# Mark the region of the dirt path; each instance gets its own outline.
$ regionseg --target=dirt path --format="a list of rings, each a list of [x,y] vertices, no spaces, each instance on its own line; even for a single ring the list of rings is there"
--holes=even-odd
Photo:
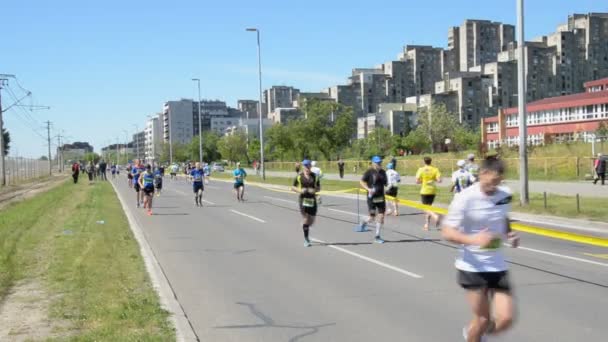
[[[41,179],[37,181],[13,186],[8,186],[0,191],[0,210],[13,203],[21,201],[32,197],[40,193],[48,190],[60,184],[69,178],[69,174],[54,174],[53,176]]]

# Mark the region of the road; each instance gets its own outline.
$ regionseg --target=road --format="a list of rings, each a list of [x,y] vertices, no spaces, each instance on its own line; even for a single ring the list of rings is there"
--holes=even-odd
[[[205,192],[205,208],[194,208],[190,185],[183,180],[167,181],[161,198],[155,198],[155,213],[151,217],[135,207],[134,191],[121,181],[117,188],[145,235],[200,341],[461,341],[461,327],[471,318],[463,292],[456,283],[453,262],[456,252],[454,246],[439,239],[439,231],[422,232],[422,217],[418,211],[402,208],[400,217],[388,219],[383,237],[388,241],[385,245],[372,244],[373,233],[356,233],[352,231],[357,221],[357,202],[350,198],[324,196],[317,223],[310,233],[317,242],[310,248],[304,248],[294,194],[247,186],[246,203],[236,203],[229,184],[219,181],[212,182]],[[517,301],[518,320],[512,331],[491,341],[605,341],[608,334],[606,315],[608,311],[608,256],[606,249],[526,234],[522,234],[522,249],[507,249]]]
[[[584,197],[603,197],[608,198],[608,185],[602,186],[598,183],[596,186],[590,181],[569,182],[547,181],[529,181],[529,191],[533,193],[542,193],[546,191],[549,194],[554,194],[572,196],[580,195]],[[277,171],[267,171],[266,176],[287,177],[295,176],[295,172]],[[509,179],[504,182],[515,191],[519,191],[520,187],[520,180],[513,180]],[[402,176],[402,184],[416,184],[414,176]],[[360,180],[361,176],[352,174],[345,174],[343,180],[357,181]],[[324,179],[339,180],[339,174],[324,174]],[[445,181],[437,185],[441,187],[450,187],[450,182]],[[246,170],[252,174],[256,174],[253,169]],[[451,175],[443,175],[444,178],[452,176]]]

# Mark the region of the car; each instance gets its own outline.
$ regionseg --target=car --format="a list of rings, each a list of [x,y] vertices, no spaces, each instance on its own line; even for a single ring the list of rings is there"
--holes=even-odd
[[[215,172],[224,172],[224,167],[223,165],[218,163],[214,163],[212,167],[212,170]]]

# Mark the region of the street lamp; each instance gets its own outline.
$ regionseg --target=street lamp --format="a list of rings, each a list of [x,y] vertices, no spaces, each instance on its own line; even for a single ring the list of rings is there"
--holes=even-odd
[[[518,63],[518,101],[519,123],[519,147],[520,169],[520,205],[526,205],[529,203],[528,172],[527,145],[526,98],[525,73],[525,59],[524,18],[524,0],[517,0],[517,27],[518,55],[517,59]]]
[[[202,126],[202,120],[201,101],[200,80],[201,79],[195,78],[191,80],[197,82],[198,88],[198,115],[199,137],[199,160],[202,166],[203,162],[203,147]]]
[[[262,179],[265,180],[265,174],[264,151],[263,126],[262,115],[262,82],[261,59],[260,36],[260,30],[256,28],[247,28],[246,31],[251,32],[256,32],[257,36],[257,42],[258,62],[259,84],[259,97],[258,110],[259,120],[260,142],[260,165],[262,173]]]
[[[125,159],[125,163],[129,162],[128,161],[127,149],[128,143],[128,134],[127,130],[123,130],[123,131],[125,135],[125,143],[124,147]]]
[[[135,155],[137,159],[141,159],[140,158],[139,139],[138,134],[139,133],[137,124],[132,124],[132,125],[135,129],[134,139],[136,147],[136,150]]]

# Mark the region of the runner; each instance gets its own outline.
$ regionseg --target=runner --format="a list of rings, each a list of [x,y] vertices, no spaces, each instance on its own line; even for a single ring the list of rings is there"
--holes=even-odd
[[[170,179],[173,180],[177,177],[177,173],[179,169],[179,166],[175,163],[171,165],[170,170]]]
[[[161,168],[157,168],[154,173],[154,183],[156,190],[156,196],[159,197],[160,197],[162,189],[163,181],[163,174],[161,170]]]
[[[469,325],[463,328],[463,336],[466,341],[482,341],[486,335],[494,335],[508,330],[512,325],[514,314],[514,304],[507,266],[502,250],[503,240],[508,240],[513,248],[519,246],[519,238],[510,228],[508,214],[511,209],[512,194],[510,189],[500,186],[505,170],[504,162],[493,157],[485,159],[480,169],[479,182],[464,190],[451,204],[442,231],[442,236],[447,240],[461,245],[460,253],[455,262],[460,286],[465,289],[467,300],[473,312],[473,318]],[[495,317],[490,314],[491,307]]]
[[[421,184],[421,192],[420,190],[422,204],[432,206],[437,192],[436,182],[441,182],[441,176],[439,170],[431,165],[432,159],[429,157],[424,157],[425,166],[419,168],[416,174],[416,180],[417,184]],[[438,215],[430,210],[425,210],[425,221],[424,230],[429,230],[429,226],[431,218],[435,221],[436,227],[440,224]]]
[[[132,188],[133,186],[133,182],[132,165],[130,164],[128,164],[126,170],[127,174],[128,182],[129,187]]]
[[[316,193],[320,190],[320,186],[315,174],[311,172],[312,164],[310,160],[304,160],[302,163],[303,171],[295,179],[292,187],[292,191],[299,193],[299,206],[302,219],[302,226],[304,237],[304,247],[310,247],[311,245],[309,237],[309,233],[310,227],[314,224],[317,212]]]
[[[243,199],[244,191],[244,181],[247,176],[247,175],[246,171],[242,168],[240,162],[237,162],[236,167],[237,168],[233,171],[234,181],[234,189],[237,197],[237,201],[242,202],[244,202],[244,197]]]
[[[198,207],[202,207],[202,197],[204,189],[203,181],[204,177],[204,172],[201,167],[200,162],[196,162],[195,167],[191,170],[189,175],[192,182],[195,201],[195,205]]]
[[[386,215],[390,215],[392,212],[394,216],[399,216],[399,202],[397,197],[398,195],[398,187],[400,183],[400,176],[398,172],[394,168],[394,164],[390,163],[386,166],[388,170],[386,172],[388,180],[388,187],[385,195],[392,197],[392,201],[389,201],[389,207],[392,207],[387,211]]]
[[[110,169],[111,169],[112,180],[113,179],[115,179],[117,169],[115,164],[112,164]]]
[[[467,157],[466,170],[467,171],[472,175],[473,179],[473,183],[478,181],[479,173],[479,167],[480,166],[475,163],[475,155],[470,153]]]
[[[454,192],[459,193],[470,186],[475,182],[475,178],[466,169],[466,163],[464,160],[460,160],[456,163],[459,169],[453,172],[452,177],[452,184],[450,192]]]
[[[205,163],[203,168],[205,179],[205,184],[209,184],[210,177],[211,171],[211,169],[208,163]]]
[[[369,219],[363,224],[363,228],[373,222],[376,222],[375,242],[381,244],[385,242],[381,237],[381,230],[384,223],[384,216],[386,209],[386,204],[384,192],[385,186],[388,185],[387,175],[381,166],[382,158],[378,156],[374,156],[371,160],[372,163],[370,168],[365,172],[359,184],[368,192],[367,201],[369,213]]]
[[[144,166],[142,165],[140,160],[137,158],[134,162],[131,173],[132,175],[133,184],[136,194],[137,208],[138,206],[138,209],[143,201],[143,192],[139,191],[141,190],[141,186],[139,180],[140,174],[144,172],[145,170]]]
[[[138,177],[138,184],[143,194],[143,203],[144,209],[147,209],[147,214],[151,216],[152,214],[152,204],[154,193],[154,175],[151,168],[151,164],[147,164],[144,170],[139,173]]]
[[[320,188],[321,188],[320,183],[323,176],[322,170],[318,167],[316,166],[317,164],[316,160],[311,162],[312,167],[311,168],[311,172],[315,174],[317,181],[319,184],[319,191],[321,191]],[[322,204],[322,200],[320,195],[317,195],[317,204],[320,205]]]

